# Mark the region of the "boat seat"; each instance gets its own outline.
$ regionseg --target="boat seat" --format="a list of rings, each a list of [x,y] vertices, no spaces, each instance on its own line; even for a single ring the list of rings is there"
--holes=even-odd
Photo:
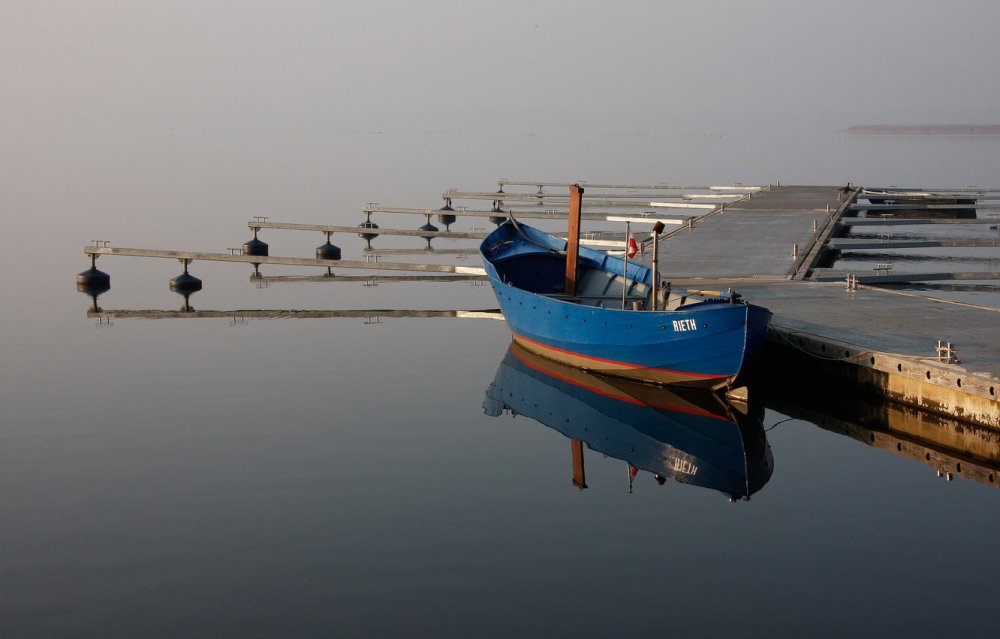
[[[620,308],[626,280],[621,276],[597,269],[590,269],[584,273],[577,285],[577,296],[555,295],[549,296],[574,301],[581,304],[612,308]],[[632,301],[641,301],[645,303],[648,295],[648,286],[633,280],[628,280],[628,290],[626,294],[626,303],[630,306]]]

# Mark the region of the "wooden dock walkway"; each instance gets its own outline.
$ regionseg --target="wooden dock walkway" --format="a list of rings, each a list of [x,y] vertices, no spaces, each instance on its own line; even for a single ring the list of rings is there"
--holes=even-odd
[[[90,256],[122,256],[170,259],[193,262],[200,261],[209,261],[266,265],[297,266],[347,269],[409,271],[448,273],[472,275],[485,275],[485,268],[478,266],[461,266],[442,264],[423,264],[371,261],[330,260],[310,258],[286,257],[165,250],[103,246],[101,247],[85,247],[84,254]]]
[[[674,188],[687,190],[742,189],[737,200],[700,205],[689,218],[664,220],[653,213],[619,215],[584,211],[586,221],[670,222],[677,227],[661,237],[659,270],[675,287],[734,288],[748,300],[770,308],[774,312],[768,357],[774,375],[806,376],[829,374],[896,401],[1000,430],[1000,308],[934,299],[926,295],[871,286],[878,283],[965,279],[1000,279],[999,270],[945,269],[932,273],[830,268],[831,257],[842,251],[860,252],[935,247],[968,247],[1000,250],[996,218],[983,213],[976,219],[915,219],[856,217],[860,187],[814,186],[731,187],[591,184],[592,188]],[[483,278],[482,266],[315,259],[97,246],[84,249],[87,256],[125,256],[378,271],[411,271],[422,275],[380,277]],[[485,228],[469,232],[380,229],[256,220],[249,223],[249,228],[333,233],[390,235],[477,240],[485,236]],[[892,237],[887,228],[945,225],[983,225],[981,238],[974,226],[959,239]],[[495,210],[393,208],[368,205],[362,213],[499,218],[506,213]],[[517,211],[519,219],[566,219],[564,210]],[[654,199],[640,198],[596,198],[584,206],[602,207],[612,200],[652,206]],[[512,195],[453,190],[446,193],[456,199],[459,194],[512,200]],[[501,180],[501,186],[525,185],[541,189],[558,183]],[[338,278],[289,275],[270,280],[332,281]],[[844,237],[852,231],[875,227],[876,238]],[[358,275],[340,281],[376,279],[376,275]],[[815,392],[829,392],[819,381]],[[217,316],[230,317],[230,311],[219,311]],[[850,274],[857,285],[845,285]],[[951,347],[938,351],[939,342]],[[990,211],[990,204],[974,207]],[[648,252],[635,259],[649,260]]]
[[[801,268],[814,244],[821,240],[824,232],[850,202],[837,187],[784,186],[755,194],[753,198],[739,201],[690,220],[690,224],[670,232],[661,240],[660,271],[675,277],[792,279]]]
[[[279,230],[311,231],[331,234],[336,233],[358,235],[362,234],[430,238],[469,239],[482,240],[488,235],[484,232],[431,231],[416,229],[390,229],[363,227],[296,223],[274,222],[251,220],[247,226],[252,230],[270,229]]]
[[[505,220],[508,210],[512,211],[518,219],[567,220],[567,213],[565,209],[546,209],[540,210],[534,209],[476,210],[465,208],[458,208],[448,211],[435,209],[396,207],[369,206],[362,209],[362,213],[367,214],[381,213],[392,214],[419,215],[429,216],[433,215],[446,214],[460,218],[465,217],[498,219]],[[584,221],[607,221],[647,223],[651,224],[660,221],[666,224],[679,225],[687,222],[687,218],[682,219],[662,217],[659,213],[647,212],[642,213],[632,212],[627,214],[617,213],[607,213],[585,212],[581,215]],[[358,227],[350,227],[356,232]]]
[[[932,300],[928,297],[864,285],[850,291],[844,282],[851,271],[836,272],[818,267],[828,251],[866,246],[885,249],[885,243],[836,237],[845,229],[869,223],[863,218],[843,218],[855,198],[832,186],[792,186],[773,189],[693,220],[693,224],[673,231],[660,240],[660,272],[675,285],[688,285],[699,288],[733,287],[749,300],[771,309],[774,314],[771,334],[776,360],[813,367],[832,366],[843,376],[895,400],[994,428],[1000,428],[1000,309]],[[998,279],[1000,271],[964,273],[871,274],[886,281],[919,281],[950,278]],[[888,220],[892,224],[984,223],[989,220]],[[960,362],[939,357],[936,348],[939,341],[953,344]],[[997,238],[992,235],[981,240],[956,242],[964,246],[998,247]],[[806,355],[806,360],[796,360],[787,354]],[[948,241],[934,241],[933,245],[948,246]],[[823,282],[832,276],[838,281]]]
[[[918,210],[935,211],[966,210],[973,208],[981,210],[1000,210],[1000,205],[996,204],[983,204],[979,203],[975,204],[862,204],[854,203],[849,208],[854,211],[869,211]]]
[[[672,198],[684,199],[682,195],[668,196],[662,196],[658,199],[650,199],[656,195],[648,194],[633,201],[631,196],[601,197],[593,195],[584,197],[585,206],[605,208],[647,208],[712,209],[717,208],[718,204],[667,201]],[[456,192],[449,193],[449,197],[456,199],[493,201],[501,204],[511,202],[530,202],[542,205],[547,203],[564,207],[568,202],[568,197],[544,194],[469,192]],[[717,198],[723,201],[732,201],[732,198]]]
[[[737,192],[758,191],[763,190],[764,186],[738,184],[732,185],[683,185],[664,183],[652,183],[632,184],[610,183],[583,181],[576,181],[580,186],[589,189],[599,188],[604,189],[643,190],[676,191],[718,191],[722,192],[729,191]],[[520,180],[502,179],[497,181],[498,187],[515,186],[535,187],[540,190],[546,187],[553,187],[559,189],[565,189],[571,182],[564,182]]]
[[[464,310],[375,309],[300,310],[294,309],[242,309],[220,310],[138,310],[122,309],[120,310],[88,310],[88,317],[104,320],[129,319],[267,319],[310,319],[355,318],[367,319],[378,318],[449,318],[502,320],[503,316],[498,309]]]

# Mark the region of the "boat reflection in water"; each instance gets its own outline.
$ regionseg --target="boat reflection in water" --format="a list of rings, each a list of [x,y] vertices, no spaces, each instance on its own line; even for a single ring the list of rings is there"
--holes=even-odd
[[[586,489],[583,460],[583,444],[602,454],[625,461],[629,466],[629,485],[639,470],[652,473],[660,484],[668,479],[722,491],[733,500],[746,499],[763,487],[773,472],[772,454],[762,427],[762,411],[748,410],[745,405],[730,404],[717,395],[705,392],[684,391],[595,375],[541,357],[512,342],[482,403],[487,415],[524,415],[556,430],[572,440],[574,485]]]

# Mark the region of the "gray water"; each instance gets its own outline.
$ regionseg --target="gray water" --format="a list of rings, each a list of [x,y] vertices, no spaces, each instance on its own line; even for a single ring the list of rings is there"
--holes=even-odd
[[[482,405],[511,339],[504,323],[485,319],[192,319],[100,321],[86,315],[92,300],[74,290],[73,276],[88,267],[80,249],[94,238],[119,246],[221,251],[250,239],[245,223],[254,214],[282,221],[357,225],[365,203],[436,208],[446,187],[487,191],[498,177],[637,182],[755,182],[999,187],[1000,140],[975,138],[851,138],[819,126],[788,135],[778,130],[491,129],[342,126],[313,120],[263,130],[236,130],[210,125],[163,128],[94,122],[75,131],[38,127],[17,135],[21,160],[5,160],[6,271],[0,329],[0,541],[0,635],[7,636],[601,636],[634,633],[763,636],[991,636],[998,622],[994,592],[1000,518],[997,489],[985,481],[939,478],[932,466],[771,410],[761,412],[775,467],[769,481],[747,501],[672,480],[661,486],[643,469],[629,488],[627,462],[586,450],[587,490],[573,487],[569,439],[527,416],[488,416]],[[194,263],[206,287],[190,299],[195,309],[482,309],[496,306],[489,287],[471,284],[278,283],[258,287],[244,265]],[[112,289],[97,300],[102,309],[178,309],[183,301],[166,286],[181,268],[173,261],[106,257],[97,264],[112,276]],[[311,255],[322,235],[267,232],[272,255]],[[346,259],[360,259],[360,239],[334,236]],[[997,307],[996,294],[949,292],[951,296]],[[974,269],[996,268],[996,255],[976,249]],[[383,218],[382,226],[417,226],[422,220]],[[267,275],[311,272],[266,266]]]

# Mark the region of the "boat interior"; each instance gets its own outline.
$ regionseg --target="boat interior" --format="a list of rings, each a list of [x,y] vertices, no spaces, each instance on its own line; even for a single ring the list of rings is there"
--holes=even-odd
[[[500,261],[496,265],[498,273],[503,281],[520,289],[545,296],[586,305],[604,308],[621,309],[624,301],[625,308],[636,310],[651,308],[651,288],[647,283],[631,279],[626,280],[621,274],[614,274],[601,268],[596,268],[581,259],[578,276],[577,295],[565,295],[565,255],[540,253],[532,256],[521,256],[517,259]],[[663,310],[673,310],[707,301],[704,296],[673,290],[668,286],[661,290],[659,308]]]

